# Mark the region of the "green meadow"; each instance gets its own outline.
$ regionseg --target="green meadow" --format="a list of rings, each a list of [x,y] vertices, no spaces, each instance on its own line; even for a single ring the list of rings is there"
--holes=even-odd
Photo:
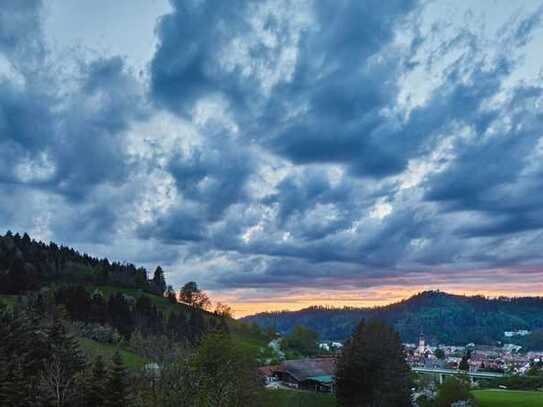
[[[477,390],[473,392],[481,407],[539,407],[543,406],[543,392],[525,391],[492,390],[491,390]]]
[[[476,390],[473,393],[479,402],[479,407],[543,407],[543,392],[527,391],[487,390]],[[337,407],[336,400],[332,395],[284,390],[267,390],[264,407]]]
[[[106,363],[110,363],[111,359],[116,351],[119,350],[125,366],[130,369],[135,369],[142,368],[147,362],[144,358],[117,345],[100,343],[86,338],[78,338],[83,352],[90,356],[91,361],[97,356],[102,356],[102,357]]]
[[[306,392],[287,390],[265,390],[265,401],[262,407],[338,407],[334,396],[329,394]]]

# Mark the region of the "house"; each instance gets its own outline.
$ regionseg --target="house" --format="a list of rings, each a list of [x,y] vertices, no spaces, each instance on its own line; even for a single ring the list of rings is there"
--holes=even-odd
[[[260,367],[257,369],[257,373],[259,377],[266,386],[267,386],[277,381],[277,377],[276,372],[280,369],[280,365],[275,365],[273,366],[268,366]]]
[[[317,359],[308,359],[288,360],[283,362],[278,369],[275,370],[275,374],[280,381],[285,385],[299,389],[309,390],[321,392],[334,392],[335,380],[336,358],[319,358]]]
[[[321,350],[328,351],[326,352],[330,351],[330,347],[328,343],[324,342],[323,343],[319,343],[319,349]]]

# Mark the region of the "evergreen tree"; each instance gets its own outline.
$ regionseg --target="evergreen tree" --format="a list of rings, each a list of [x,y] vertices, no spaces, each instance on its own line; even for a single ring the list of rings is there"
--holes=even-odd
[[[193,344],[197,344],[201,338],[207,330],[206,323],[201,311],[195,309],[190,315],[188,326],[188,335],[189,341]]]
[[[108,313],[111,325],[117,329],[127,340],[129,337],[134,327],[132,315],[129,303],[126,300],[122,293],[116,293],[111,295],[108,302]]]
[[[24,368],[16,364],[10,363],[3,358],[0,358],[0,399],[4,402],[6,406],[24,406],[26,402],[30,402],[33,398],[29,392],[29,388],[28,384],[32,377],[25,377]]]
[[[11,312],[5,309],[0,309],[0,400],[8,406],[24,406],[33,405],[37,400],[39,378],[44,365],[43,361],[47,358],[47,338],[41,330],[41,325],[35,316],[22,309]]]
[[[95,360],[93,365],[88,384],[87,392],[86,403],[88,407],[100,407],[104,405],[105,401],[106,382],[107,376],[107,371],[104,363],[101,356],[98,356]]]
[[[164,272],[160,266],[159,265],[156,269],[152,280],[160,295],[161,295],[165,292],[167,287],[164,275]]]
[[[51,351],[51,355],[58,359],[62,364],[68,370],[70,374],[74,374],[80,371],[84,368],[86,363],[85,358],[82,353],[77,339],[66,332],[65,328],[62,322],[59,318],[55,318],[49,330],[48,335],[49,339],[48,341]]]
[[[85,359],[75,338],[67,333],[60,319],[56,318],[52,324],[48,331],[48,342],[50,353],[49,357],[42,370],[40,377],[40,402],[45,405],[50,404],[58,407],[63,406],[76,404],[80,397],[79,378],[78,376],[85,366]]]
[[[124,407],[129,405],[129,393],[127,373],[120,354],[117,350],[112,359],[112,365],[110,368],[105,388],[105,401],[104,405],[108,407]]]
[[[403,348],[398,334],[390,327],[379,321],[372,321],[367,324],[362,321],[358,326],[352,338],[347,342],[337,363],[336,379],[337,391],[337,398],[341,406],[350,407],[406,407],[411,405],[409,367],[406,362]]]
[[[169,316],[167,323],[166,330],[170,338],[178,342],[186,342],[191,341],[191,332],[189,324],[187,322],[185,314],[183,313],[172,312]],[[195,331],[197,328],[194,328]]]

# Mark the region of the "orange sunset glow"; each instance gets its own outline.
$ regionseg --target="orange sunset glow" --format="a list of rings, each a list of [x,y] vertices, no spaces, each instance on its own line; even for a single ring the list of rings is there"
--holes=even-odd
[[[246,299],[251,295],[247,292],[239,293],[222,294],[218,292],[211,292],[214,299],[220,302],[229,304],[232,308],[234,316],[238,318],[262,312],[287,310],[289,311],[298,310],[312,306],[339,307],[368,307],[388,305],[408,298],[423,291],[432,290],[440,290],[451,294],[464,295],[479,295],[491,297],[507,296],[511,297],[520,296],[543,296],[543,284],[520,284],[496,284],[491,287],[483,288],[476,286],[466,286],[451,284],[438,286],[434,285],[424,285],[408,288],[397,286],[390,286],[364,290],[342,291],[316,291],[300,292],[290,295],[274,297],[268,300],[264,298]]]

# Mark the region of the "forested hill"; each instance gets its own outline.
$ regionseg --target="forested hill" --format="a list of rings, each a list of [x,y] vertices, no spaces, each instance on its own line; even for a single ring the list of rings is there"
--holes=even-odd
[[[33,240],[27,235],[8,233],[0,238],[0,406],[130,406],[209,405],[205,400],[236,400],[237,405],[252,405],[245,401],[260,396],[255,366],[275,356],[266,346],[271,339],[255,326],[231,319],[228,306],[218,303],[211,312],[211,298],[192,281],[188,282],[177,292],[167,286],[163,270],[158,266],[151,275],[143,268],[92,257],[67,247]],[[232,401],[225,401],[226,405],[234,405]]]
[[[212,331],[227,331],[232,321],[227,307],[220,304],[214,312],[209,312],[210,302],[206,294],[198,288],[195,282],[188,282],[177,294],[172,288],[167,286],[163,270],[159,266],[151,274],[143,267],[96,258],[79,252],[71,248],[33,240],[27,234],[21,235],[8,232],[0,238],[0,312],[2,303],[17,303],[18,309],[29,309],[52,315],[59,314],[76,336],[102,344],[117,346],[120,342],[127,343],[142,337],[155,344],[162,340],[170,348],[177,344],[196,344],[203,336]]]
[[[297,311],[285,312],[262,313],[247,317],[242,320],[258,323],[262,327],[274,326],[280,333],[289,333],[295,325],[303,325],[317,331],[323,339],[330,339],[342,340],[350,335],[358,321],[362,319],[380,319],[393,325],[399,331],[403,341],[415,342],[422,331],[432,343],[455,344],[465,344],[471,342],[482,344],[490,344],[502,339],[504,331],[523,329],[533,330],[543,328],[543,297],[495,298],[488,298],[481,296],[469,296],[453,295],[438,291],[426,291],[400,302],[385,306],[372,308],[340,308],[334,309],[319,307],[312,307]]]
[[[87,285],[91,284],[116,286],[128,288],[138,288],[151,293],[160,294],[166,290],[165,282],[163,276],[149,280],[147,270],[132,264],[123,264],[116,262],[111,262],[107,259],[99,259],[79,252],[71,248],[58,245],[52,242],[48,244],[31,239],[28,234],[21,235],[8,232],[4,236],[0,236],[0,289],[2,294],[18,294],[39,289],[52,283],[56,284],[63,283]]]

